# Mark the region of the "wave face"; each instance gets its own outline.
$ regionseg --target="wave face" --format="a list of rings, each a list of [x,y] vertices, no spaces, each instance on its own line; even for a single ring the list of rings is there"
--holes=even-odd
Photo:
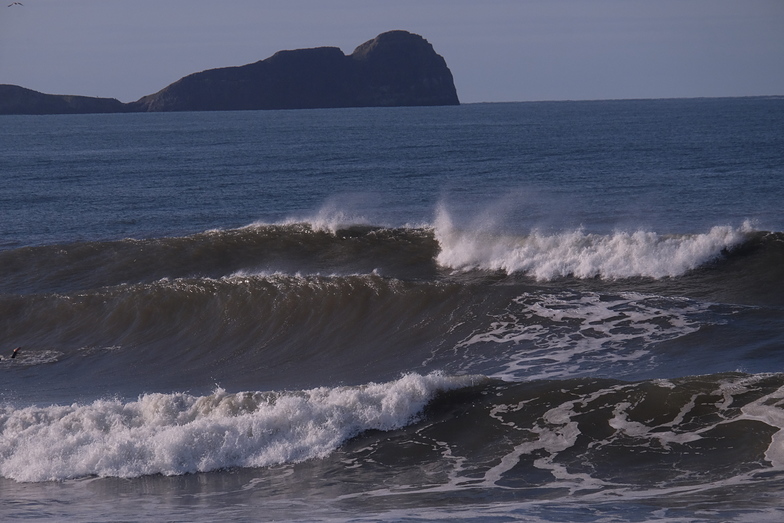
[[[404,278],[429,277],[436,268],[433,259],[437,245],[431,233],[420,229],[390,229],[366,226],[352,226],[332,231],[319,224],[298,223],[282,225],[255,225],[233,230],[217,230],[184,237],[78,243],[0,251],[0,260],[6,269],[0,292],[21,294],[57,292],[139,283],[150,283],[165,279],[190,278],[221,278],[233,275],[282,273],[287,274],[366,274],[374,271]]]

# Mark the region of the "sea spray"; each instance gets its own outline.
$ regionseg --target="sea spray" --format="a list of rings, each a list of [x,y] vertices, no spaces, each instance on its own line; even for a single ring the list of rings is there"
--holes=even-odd
[[[628,232],[619,231],[609,234],[592,234],[580,229],[551,234],[545,234],[535,230],[526,236],[514,236],[484,229],[461,229],[455,226],[447,211],[439,207],[435,221],[435,236],[440,246],[437,262],[441,266],[461,271],[477,269],[486,270],[500,270],[509,273],[525,273],[541,281],[563,277],[615,279],[637,277],[662,278],[679,276],[715,259],[725,250],[730,249],[744,241],[753,229],[747,222],[739,227],[715,226],[706,233],[689,235],[662,235],[655,232],[643,231]]]
[[[452,377],[437,373],[422,375],[410,373],[390,383],[374,383],[353,387],[318,388],[295,392],[247,392],[232,394],[218,388],[210,396],[197,397],[182,393],[141,395],[137,401],[123,402],[117,399],[105,399],[82,405],[16,408],[6,405],[0,411],[0,476],[23,482],[33,482],[92,476],[129,478],[152,474],[175,475],[235,467],[261,467],[325,457],[350,438],[370,429],[386,431],[400,428],[413,421],[437,392],[467,386],[475,382],[473,377]]]

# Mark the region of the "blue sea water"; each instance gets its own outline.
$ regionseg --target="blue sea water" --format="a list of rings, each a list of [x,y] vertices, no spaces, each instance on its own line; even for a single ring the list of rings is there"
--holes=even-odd
[[[322,521],[778,521],[784,514],[784,169],[784,98],[739,98],[486,104],[440,107],[0,117],[0,483],[2,520],[140,521],[293,520]]]
[[[666,100],[481,104],[456,107],[202,113],[4,117],[2,131],[4,183],[2,189],[3,245],[195,233],[214,227],[239,227],[257,221],[274,222],[333,208],[377,224],[427,223],[438,204],[445,203],[472,215],[498,212],[515,227],[583,227],[604,232],[614,228],[663,227],[663,232],[698,232],[715,225],[756,219],[763,230],[780,230],[781,99],[740,99]]]

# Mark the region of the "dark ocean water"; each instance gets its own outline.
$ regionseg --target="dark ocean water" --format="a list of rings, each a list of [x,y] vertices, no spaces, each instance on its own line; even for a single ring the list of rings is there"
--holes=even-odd
[[[482,104],[457,107],[206,113],[1,117],[0,125],[0,513],[2,520],[141,521],[307,520],[312,521],[780,521],[784,514],[784,99],[780,98]]]

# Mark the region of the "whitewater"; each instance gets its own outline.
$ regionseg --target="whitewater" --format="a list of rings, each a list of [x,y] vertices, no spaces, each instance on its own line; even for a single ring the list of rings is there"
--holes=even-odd
[[[536,230],[524,237],[498,236],[494,231],[481,229],[466,231],[456,230],[445,209],[439,209],[435,224],[436,237],[441,248],[436,260],[440,265],[460,270],[480,269],[504,271],[508,273],[523,272],[539,280],[550,280],[560,277],[573,276],[579,278],[599,277],[609,279],[641,277],[655,278],[676,277],[715,259],[722,252],[739,244],[752,229],[748,221],[739,227],[723,226],[713,227],[706,233],[683,236],[663,235],[650,231],[638,230],[633,232],[619,231],[608,235],[590,234],[580,229],[552,234],[542,233]]]

